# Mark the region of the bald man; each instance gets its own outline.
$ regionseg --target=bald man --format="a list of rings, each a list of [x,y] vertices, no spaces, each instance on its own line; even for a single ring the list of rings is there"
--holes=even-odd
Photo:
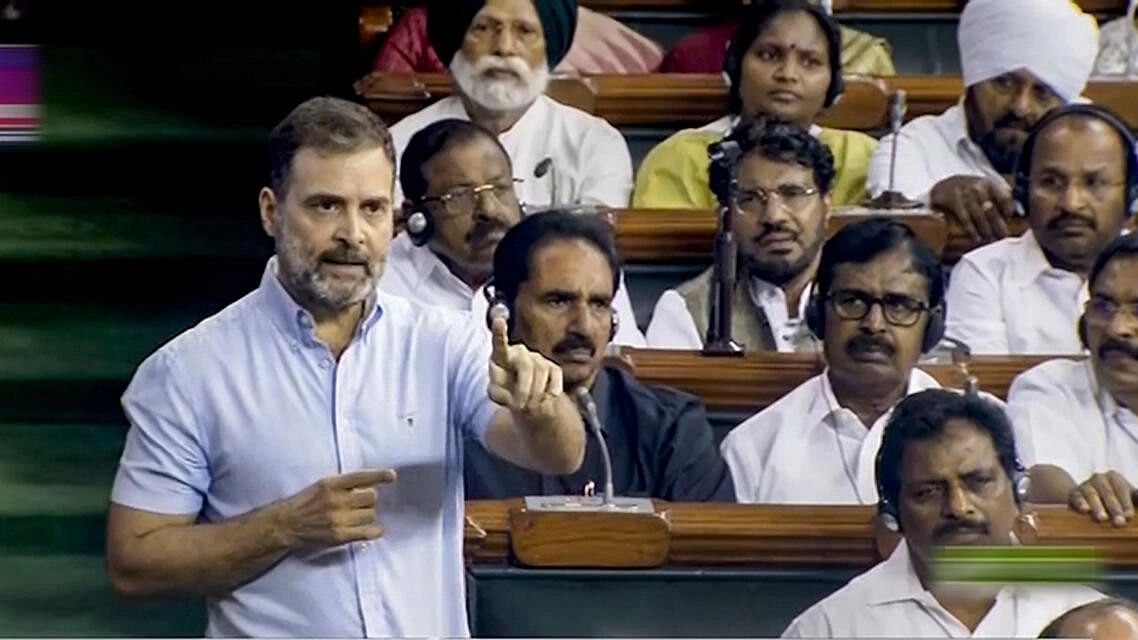
[[[1129,133],[1108,110],[1088,105],[1073,105],[1053,111],[1034,127],[1024,144],[1017,173],[1022,175],[1023,196],[1019,200],[1026,212],[1029,230],[1020,236],[1001,240],[967,253],[954,268],[947,297],[947,335],[968,344],[974,354],[1076,354],[1084,351],[1077,332],[1077,321],[1088,298],[1087,277],[1096,258],[1110,242],[1119,236],[1130,209],[1127,185],[1134,171],[1133,144]]]
[[[1138,607],[1133,602],[1119,598],[1109,598],[1085,604],[1069,611],[1050,623],[1038,638],[1080,638],[1094,640],[1138,640]]]

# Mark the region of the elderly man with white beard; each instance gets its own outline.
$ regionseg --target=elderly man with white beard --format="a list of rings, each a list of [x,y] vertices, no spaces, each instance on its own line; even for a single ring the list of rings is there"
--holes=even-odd
[[[531,207],[587,205],[627,207],[632,189],[632,163],[624,137],[607,122],[544,96],[552,69],[567,55],[576,28],[577,2],[573,0],[438,0],[428,6],[428,29],[431,45],[449,69],[456,93],[404,119],[391,128],[399,159],[413,134],[432,123],[449,117],[470,120],[497,134],[514,167],[519,201]],[[404,198],[397,191],[396,202]]]

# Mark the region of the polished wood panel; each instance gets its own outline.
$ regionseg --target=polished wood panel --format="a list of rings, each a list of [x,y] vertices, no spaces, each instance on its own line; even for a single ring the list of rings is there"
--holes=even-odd
[[[370,52],[375,48],[380,37],[390,29],[394,19],[392,7],[388,5],[379,5],[373,6],[365,5],[360,8],[358,24],[360,50]]]
[[[817,355],[751,351],[739,358],[719,358],[707,357],[696,351],[642,349],[625,348],[621,353],[631,359],[637,378],[644,383],[670,386],[700,397],[709,410],[756,413],[824,370],[824,361]],[[978,378],[982,389],[1002,399],[1006,399],[1008,389],[1013,379],[1022,372],[1052,357],[1048,356],[974,356],[970,365],[971,372]],[[961,388],[964,382],[963,374],[956,366],[945,364],[928,364],[920,367],[946,387]]]
[[[555,568],[654,568],[667,563],[670,534],[668,524],[661,513],[630,514],[593,511],[578,512],[535,512],[524,509],[510,509],[511,550],[516,561],[521,566]]]
[[[554,77],[547,94],[561,102],[603,118],[617,126],[653,126],[679,128],[701,126],[723,116],[728,109],[727,88],[721,76],[697,74],[650,74],[646,75],[600,75],[584,77]],[[452,94],[453,88],[446,74],[388,74],[370,73],[355,84],[357,94],[389,124]],[[821,120],[824,126],[861,130],[874,130],[884,125],[887,101],[883,82],[872,78],[848,78],[845,97]]]
[[[554,79],[548,92],[552,97],[621,126],[654,126],[678,128],[704,125],[723,116],[727,111],[727,89],[721,76],[696,74],[651,74],[647,75],[600,75],[581,78],[559,77]],[[888,95],[899,88],[905,90],[908,97],[907,119],[940,113],[958,102],[963,92],[962,80],[956,76],[901,76],[893,78],[873,78],[849,76],[844,98],[823,116],[820,123],[825,126],[874,132],[880,131],[886,125]],[[356,83],[357,92],[366,103],[389,123],[451,94],[453,89],[445,74],[373,74]],[[1115,111],[1134,128],[1138,129],[1138,83],[1099,79],[1089,84],[1086,93],[1090,99]]]
[[[617,247],[623,261],[634,264],[666,264],[707,262],[711,259],[717,223],[714,212],[706,210],[670,209],[625,209],[608,212],[615,223]],[[944,218],[940,215],[892,213],[887,214],[906,224],[938,255],[944,248],[947,231]],[[866,219],[865,213],[861,209],[838,208],[831,216],[827,231],[831,236],[845,226]]]
[[[670,566],[730,566],[763,565],[797,567],[868,567],[879,561],[875,508],[865,506],[813,506],[669,503],[657,500],[657,512],[667,524],[670,541],[666,561]],[[1035,532],[1025,543],[1054,546],[1092,546],[1100,549],[1107,563],[1114,568],[1138,568],[1138,523],[1122,527],[1094,523],[1088,518],[1057,505],[1029,506]],[[520,508],[520,501],[467,501],[467,557],[478,563],[502,563],[510,560],[508,543],[488,550],[485,540],[509,540],[511,533],[511,511]],[[597,555],[596,565],[601,566],[606,553]],[[478,549],[478,553],[470,554],[471,545]],[[472,537],[472,531],[484,533]]]

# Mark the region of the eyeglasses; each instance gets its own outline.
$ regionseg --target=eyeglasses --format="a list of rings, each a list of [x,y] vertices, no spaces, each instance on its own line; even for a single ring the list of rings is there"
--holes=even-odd
[[[477,207],[480,194],[488,192],[500,203],[506,205],[517,204],[515,185],[524,182],[518,178],[514,178],[510,181],[493,182],[473,187],[458,187],[438,196],[429,196],[422,199],[424,203],[438,202],[442,204],[445,214],[449,216],[471,215]]]
[[[1054,175],[1042,175],[1031,179],[1031,188],[1033,193],[1053,199],[1060,199],[1066,194],[1070,187],[1072,181],[1067,178]],[[1091,199],[1097,202],[1101,202],[1109,198],[1113,191],[1121,189],[1125,186],[1125,181],[1097,179],[1093,178],[1086,180],[1074,180],[1075,184]]]
[[[783,184],[774,189],[765,189],[761,188],[737,190],[734,195],[734,202],[740,211],[753,215],[762,215],[766,213],[768,207],[775,198],[781,203],[785,210],[792,211],[798,211],[805,207],[818,192],[818,189],[794,184]]]
[[[856,290],[840,290],[829,294],[827,298],[841,319],[855,321],[862,320],[867,316],[874,305],[880,305],[885,318],[891,325],[905,327],[913,326],[930,307],[924,302],[901,294],[888,294],[879,298]]]
[[[1138,303],[1119,304],[1108,298],[1096,296],[1090,299],[1086,304],[1085,311],[1088,319],[1098,322],[1110,322],[1118,313],[1127,313],[1131,319],[1138,320]]]

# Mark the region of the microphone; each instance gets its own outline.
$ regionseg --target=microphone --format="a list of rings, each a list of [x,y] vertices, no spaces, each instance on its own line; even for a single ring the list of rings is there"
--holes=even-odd
[[[709,184],[718,201],[718,223],[715,239],[713,273],[703,354],[709,356],[741,356],[744,352],[743,346],[734,340],[732,334],[733,300],[737,271],[737,243],[733,228],[733,216],[731,204],[736,185],[735,168],[741,153],[741,147],[738,141],[729,137],[708,146],[709,170]]]
[[[558,179],[557,171],[552,157],[546,157],[535,166],[533,174],[536,179],[540,179],[544,178],[546,174],[550,174],[551,186],[551,196],[550,207],[556,207],[560,202],[559,198]]]
[[[577,387],[573,393],[575,399],[587,424],[596,437],[600,446],[604,468],[604,486],[603,505],[612,505],[614,490],[611,456],[606,443],[597,413],[595,402],[588,390],[583,387]]]
[[[889,106],[890,128],[892,133],[889,187],[889,192],[895,192],[895,173],[898,141],[899,135],[907,109],[907,93],[903,90],[897,90],[891,94]]]
[[[977,396],[980,391],[978,378],[970,370],[969,366],[972,354],[969,345],[957,339],[949,337],[944,337],[943,341],[951,346],[951,358],[953,365],[959,369],[964,378],[963,389],[966,395]]]
[[[655,514],[655,507],[651,499],[646,498],[616,497],[615,494],[611,455],[606,443],[595,403],[589,391],[583,387],[577,387],[571,393],[588,427],[595,435],[599,443],[604,469],[604,491],[602,497],[588,496],[524,496],[524,503],[527,510],[537,512],[600,512],[626,514]]]

